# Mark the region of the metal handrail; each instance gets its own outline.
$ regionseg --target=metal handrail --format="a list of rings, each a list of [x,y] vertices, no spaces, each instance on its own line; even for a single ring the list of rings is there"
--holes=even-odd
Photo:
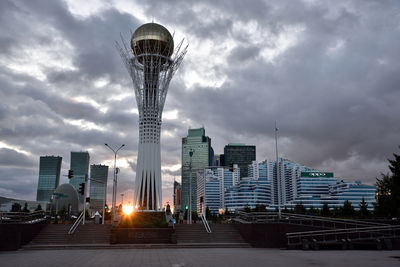
[[[207,233],[211,233],[211,229],[203,213],[200,213],[200,218],[201,218],[207,232]]]
[[[277,212],[250,212],[248,213],[239,211],[238,214],[240,218],[245,220],[252,221],[258,223],[277,221],[300,220],[304,221],[308,220],[317,221],[324,223],[330,223],[334,224],[339,223],[344,224],[345,228],[348,226],[362,227],[371,226],[384,226],[389,224],[377,223],[351,219],[335,218],[309,215],[286,213],[281,213],[281,218],[280,220]]]
[[[381,227],[376,226],[372,227],[356,228],[336,229],[323,230],[309,231],[298,232],[286,233],[286,236],[290,237],[291,236],[301,235],[304,236],[312,236],[325,234],[338,233],[342,233],[355,232],[355,231],[359,232],[372,231],[376,231],[387,230],[400,229],[400,226],[393,226],[387,225],[389,226],[379,226]]]
[[[21,212],[1,212],[0,215],[0,223],[6,224],[7,223],[28,224],[46,220],[46,213],[43,211],[36,211],[31,213]]]
[[[294,244],[297,242],[292,242],[292,240],[298,240],[297,244],[301,243],[301,239],[308,239],[312,238],[316,241],[322,237],[322,241],[327,242],[327,241],[338,240],[338,235],[345,235],[346,239],[350,239],[350,235],[353,235],[351,239],[356,240],[369,239],[379,237],[395,237],[400,236],[400,226],[394,226],[389,225],[385,226],[379,226],[359,228],[336,229],[334,230],[323,230],[313,231],[299,232],[287,233],[286,236],[288,241],[288,245]],[[370,235],[367,237],[363,237],[360,235],[365,233]],[[359,235],[355,237],[353,234]],[[398,234],[396,233],[398,230]]]
[[[82,211],[82,212],[78,217],[68,232],[68,234],[73,234],[79,225],[80,223],[83,219],[83,217],[85,213],[85,211]]]

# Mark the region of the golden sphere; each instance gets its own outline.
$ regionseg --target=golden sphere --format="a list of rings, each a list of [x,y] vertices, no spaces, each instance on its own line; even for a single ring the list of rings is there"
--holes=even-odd
[[[138,27],[132,36],[131,41],[131,48],[134,55],[138,57],[139,62],[143,63],[143,57],[140,55],[147,54],[155,54],[163,56],[169,58],[173,54],[174,44],[172,36],[167,29],[163,26],[159,24],[153,23],[148,23]]]

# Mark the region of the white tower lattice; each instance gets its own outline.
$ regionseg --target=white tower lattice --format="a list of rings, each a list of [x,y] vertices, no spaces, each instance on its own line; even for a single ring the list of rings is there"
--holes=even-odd
[[[173,38],[166,28],[161,25],[154,23],[149,23],[141,26],[136,30],[132,36],[130,48],[129,48],[121,35],[122,46],[117,43],[117,47],[133,82],[139,114],[139,144],[134,195],[134,204],[145,210],[160,210],[162,206],[161,159],[160,150],[160,137],[162,118],[162,114],[170,81],[183,59],[187,51],[187,45],[182,48],[183,39],[178,45],[174,53],[174,45]]]

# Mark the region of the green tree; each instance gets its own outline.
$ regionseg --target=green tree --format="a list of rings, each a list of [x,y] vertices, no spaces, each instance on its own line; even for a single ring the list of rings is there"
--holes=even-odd
[[[389,163],[388,167],[392,173],[381,174],[381,179],[377,178],[376,186],[377,190],[377,205],[375,210],[378,216],[400,217],[400,155],[393,153],[394,159],[388,159]]]
[[[206,210],[206,218],[208,221],[211,217],[211,213],[209,208],[207,205]]]
[[[303,214],[307,211],[306,210],[302,203],[298,203],[300,204],[296,204],[294,208],[294,213],[299,214]]]
[[[309,214],[315,216],[319,215],[319,210],[313,207],[310,207],[307,212]]]
[[[244,208],[244,212],[251,212],[251,208],[246,204],[246,207]]]
[[[361,217],[367,217],[371,214],[370,213],[368,209],[368,204],[365,200],[363,196],[362,200],[359,205],[359,213]]]
[[[324,203],[321,211],[321,215],[324,216],[330,216],[331,214],[328,204],[329,203]]]
[[[197,211],[193,211],[192,214],[192,219],[195,223],[199,218]]]
[[[262,205],[256,205],[256,211],[259,212],[266,212],[266,206],[261,204]]]
[[[338,207],[334,207],[332,211],[330,212],[334,215],[333,216],[337,217],[342,216],[342,208]]]
[[[66,214],[67,212],[66,206],[64,204],[63,207],[58,211],[58,215],[62,216]]]
[[[42,208],[40,204],[38,204],[37,209],[36,207],[35,211],[42,211]]]
[[[292,213],[291,209],[290,211],[286,206],[282,211],[282,213]]]
[[[225,213],[224,214],[225,216],[229,216],[230,214],[230,213],[227,207],[225,207]]]
[[[345,216],[350,217],[355,215],[355,211],[350,201],[346,200],[345,202],[344,200],[344,204],[342,208],[341,207],[342,215]]]
[[[11,212],[21,212],[21,205],[18,203],[14,203],[11,208]]]
[[[27,202],[25,202],[24,207],[22,211],[23,212],[29,213],[30,212],[27,206]]]

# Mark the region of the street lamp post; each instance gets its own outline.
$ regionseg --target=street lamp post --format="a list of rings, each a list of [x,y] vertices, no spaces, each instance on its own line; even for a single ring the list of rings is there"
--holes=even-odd
[[[115,211],[116,203],[117,183],[117,176],[116,163],[117,153],[121,148],[125,146],[125,144],[123,144],[117,149],[116,150],[112,148],[106,143],[105,146],[109,148],[114,154],[114,169],[113,186],[112,205],[113,212],[112,217],[113,222],[115,219],[116,213]]]
[[[188,213],[189,224],[192,224],[192,158],[194,151],[193,149],[190,149],[189,154],[190,158],[189,167],[190,172],[189,187],[189,215]]]
[[[275,134],[276,152],[276,171],[277,177],[278,201],[278,216],[280,220],[281,218],[281,191],[280,170],[278,152],[278,136],[277,138],[278,130],[277,125],[275,120]]]

